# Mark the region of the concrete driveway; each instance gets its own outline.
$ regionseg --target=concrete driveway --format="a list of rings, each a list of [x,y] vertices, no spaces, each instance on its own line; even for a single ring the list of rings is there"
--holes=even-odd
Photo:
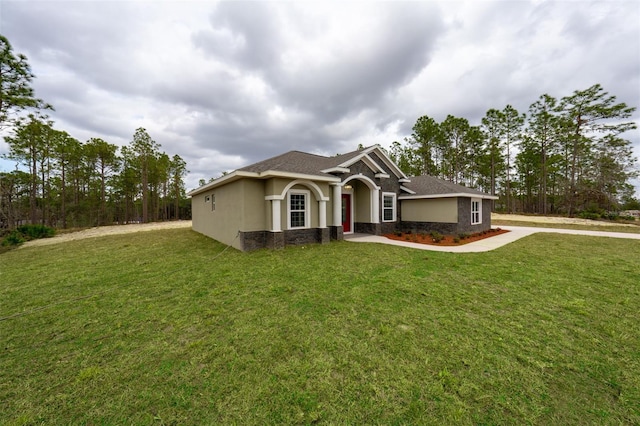
[[[459,246],[440,246],[393,240],[385,237],[365,234],[355,234],[345,235],[345,240],[352,242],[364,242],[388,244],[424,250],[461,253],[483,252],[490,251],[532,234],[541,232],[544,233],[555,233],[604,237],[633,239],[640,240],[640,234],[600,231],[591,231],[532,227],[506,226],[499,226],[503,229],[509,230],[510,232],[478,241]]]

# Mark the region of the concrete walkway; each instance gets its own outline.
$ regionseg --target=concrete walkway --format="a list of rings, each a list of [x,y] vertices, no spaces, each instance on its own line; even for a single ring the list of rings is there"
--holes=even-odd
[[[345,240],[352,242],[364,242],[388,244],[424,250],[447,252],[461,253],[484,252],[496,249],[512,242],[535,233],[556,233],[605,237],[633,239],[640,240],[640,234],[599,231],[592,231],[531,227],[507,226],[500,226],[501,229],[509,230],[510,232],[463,245],[457,246],[440,246],[393,240],[385,237],[365,234],[351,234],[345,235]]]

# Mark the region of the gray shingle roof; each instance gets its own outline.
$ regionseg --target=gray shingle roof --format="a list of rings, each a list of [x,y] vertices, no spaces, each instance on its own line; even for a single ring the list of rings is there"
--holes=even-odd
[[[323,162],[326,157],[306,153],[298,151],[292,151],[267,159],[237,170],[243,171],[259,173],[264,172],[269,170],[308,174],[319,174],[321,169],[318,164]]]
[[[259,173],[264,172],[268,170],[324,176],[332,176],[321,172],[322,170],[337,166],[360,154],[360,151],[356,151],[331,157],[329,157],[297,151],[291,151],[239,169],[239,171],[243,171]]]
[[[427,175],[420,176],[412,177],[409,178],[411,182],[404,183],[403,186],[415,192],[415,195],[435,195],[458,194],[465,194],[483,196],[489,195],[483,192]]]

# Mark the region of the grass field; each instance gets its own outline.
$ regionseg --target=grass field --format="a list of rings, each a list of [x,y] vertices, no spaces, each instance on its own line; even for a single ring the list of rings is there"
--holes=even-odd
[[[14,250],[0,256],[0,424],[627,424],[640,424],[640,246],[639,241],[564,235],[536,234],[489,253],[457,254],[414,250],[392,246],[343,242],[244,254],[185,229],[116,236]]]
[[[519,221],[499,219],[497,220],[492,219],[492,226],[518,226],[527,227],[550,228],[595,231],[618,232],[640,234],[640,223],[634,226],[623,226],[614,222],[603,225],[588,225],[564,223],[553,223],[517,220]]]

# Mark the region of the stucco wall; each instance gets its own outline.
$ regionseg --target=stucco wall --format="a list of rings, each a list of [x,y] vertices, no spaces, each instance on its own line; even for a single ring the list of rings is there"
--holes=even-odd
[[[482,223],[471,225],[471,198],[465,197],[448,199],[454,202],[459,221],[453,222],[430,220],[425,203],[415,203],[419,201],[438,201],[436,200],[403,200],[403,221],[399,224],[398,229],[404,232],[425,232],[436,231],[443,234],[454,235],[462,233],[471,233],[480,232],[491,228],[491,200],[482,200]],[[410,210],[416,208],[416,215],[406,219],[406,209],[408,205]],[[424,212],[421,218],[417,213]],[[423,208],[417,209],[418,205]]]
[[[371,222],[371,190],[362,181],[352,180],[349,182],[353,187],[353,197],[352,201],[353,205],[354,222],[364,222],[366,223]]]
[[[447,223],[458,223],[458,198],[442,198],[440,199],[429,199],[401,200],[401,220],[408,222],[424,222]]]
[[[241,230],[244,231],[257,231],[267,229],[267,224],[265,212],[267,201],[265,201],[265,182],[261,180],[243,179],[242,181],[244,198],[243,209],[244,207],[243,215],[244,219]]]
[[[264,230],[266,221],[264,203],[264,182],[260,181],[242,179],[213,189],[204,193],[192,197],[193,226],[194,230],[210,237],[225,244],[232,244],[233,248],[242,249],[240,239],[236,237],[239,230],[247,232]],[[211,202],[205,202],[206,195],[211,197]],[[212,209],[214,195],[215,197],[215,210]]]

